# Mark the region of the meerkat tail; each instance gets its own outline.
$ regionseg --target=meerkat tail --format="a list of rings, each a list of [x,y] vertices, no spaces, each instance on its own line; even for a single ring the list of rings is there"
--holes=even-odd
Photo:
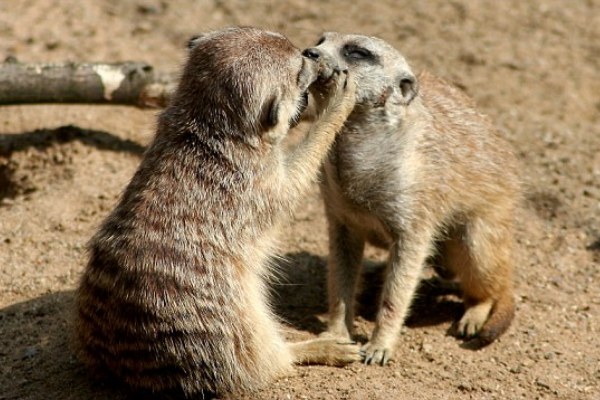
[[[493,307],[489,317],[478,334],[477,339],[482,347],[490,344],[507,330],[513,320],[515,313],[515,304],[513,295],[508,291],[500,297]]]

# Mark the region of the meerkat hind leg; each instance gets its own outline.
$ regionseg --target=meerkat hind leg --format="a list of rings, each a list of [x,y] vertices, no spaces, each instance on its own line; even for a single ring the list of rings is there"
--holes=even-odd
[[[457,336],[467,338],[472,338],[483,334],[484,344],[491,342],[508,327],[512,318],[514,308],[510,286],[510,263],[508,259],[508,253],[503,247],[502,235],[496,232],[495,239],[496,243],[483,233],[487,231],[483,221],[476,221],[467,226],[465,230],[453,236],[444,242],[442,251],[443,255],[443,262],[459,279],[464,298],[465,310],[463,315],[455,325],[454,329]]]
[[[342,366],[356,361],[360,361],[359,347],[356,343],[348,341],[345,342],[335,338],[319,338],[310,340],[288,344],[292,354],[294,363],[306,365],[311,364],[338,366]]]

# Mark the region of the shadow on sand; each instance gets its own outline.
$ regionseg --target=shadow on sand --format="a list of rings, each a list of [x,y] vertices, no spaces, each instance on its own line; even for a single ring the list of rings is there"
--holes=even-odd
[[[37,298],[3,308],[0,313],[0,400],[17,399],[43,400],[50,399],[88,399],[117,400],[133,398],[154,398],[137,393],[134,397],[124,386],[112,381],[98,382],[91,378],[74,355],[71,339],[74,298],[74,291],[65,291],[44,295]],[[305,252],[287,254],[280,266],[281,279],[272,286],[274,310],[294,328],[316,334],[324,330],[326,325],[317,317],[327,312],[326,306],[325,259]],[[436,287],[426,282],[421,285],[408,325],[413,327],[437,324],[454,319],[462,308],[461,303],[438,301]],[[382,268],[368,267],[363,280],[363,288],[359,297],[358,314],[369,321],[374,319],[382,278]]]
[[[75,141],[79,141],[88,146],[96,148],[100,150],[108,150],[118,152],[125,152],[137,155],[143,154],[145,147],[133,141],[126,139],[122,139],[117,136],[107,132],[80,128],[72,125],[67,125],[54,129],[41,129],[29,132],[14,134],[0,134],[0,156],[7,156],[14,152],[22,151],[31,147],[42,149],[52,146],[54,144],[63,144]]]
[[[320,317],[327,314],[326,263],[326,259],[306,252],[286,254],[281,264],[281,281],[273,285],[274,303],[277,314],[283,317],[286,322],[295,328],[317,334],[325,330],[325,324]],[[463,312],[462,302],[455,297],[457,291],[441,283],[437,277],[432,276],[423,280],[419,286],[406,323],[410,327],[420,327],[436,325],[457,319]],[[356,305],[357,315],[369,321],[374,321],[377,313],[383,282],[385,269],[383,264],[371,262],[367,260],[364,267]]]
[[[0,134],[0,202],[6,198],[10,199],[22,194],[26,194],[36,190],[35,184],[28,183],[27,174],[34,173],[39,167],[41,159],[37,161],[37,166],[33,158],[24,157],[28,162],[14,162],[14,155],[34,149],[43,153],[54,146],[60,146],[75,142],[79,142],[86,146],[92,147],[99,150],[127,153],[140,157],[145,150],[144,146],[127,139],[123,139],[113,134],[104,131],[88,130],[69,125],[53,129],[42,129],[29,132],[10,134]],[[51,151],[47,156],[51,163],[61,164],[65,161],[59,161]]]

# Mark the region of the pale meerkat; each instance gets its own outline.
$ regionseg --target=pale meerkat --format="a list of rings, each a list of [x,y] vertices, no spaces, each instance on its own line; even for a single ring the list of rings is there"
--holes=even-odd
[[[316,176],[329,148],[354,103],[355,85],[344,70],[308,59],[282,35],[253,28],[230,28],[204,34],[190,41],[190,52],[171,104],[159,115],[156,135],[122,197],[89,244],[90,257],[77,292],[76,334],[82,359],[96,370],[110,372],[134,388],[188,396],[221,395],[256,389],[271,380],[289,373],[293,364],[317,363],[337,366],[360,359],[358,345],[324,338],[287,344],[269,304],[267,284],[274,272],[268,260],[273,252],[277,225]],[[316,91],[327,96],[326,109],[298,147],[286,155],[281,142],[306,105],[308,87],[318,79]]]
[[[324,167],[324,177],[321,185],[329,228],[330,252],[328,271],[329,323],[325,336],[349,338],[353,332],[354,304],[365,242],[390,250],[375,328],[369,341],[362,348],[363,361],[368,364],[385,364],[390,359],[427,259],[434,255],[444,267],[446,277],[454,277],[460,283],[465,309],[464,315],[454,326],[457,335],[474,340],[469,344],[478,346],[489,344],[507,329],[514,316],[512,265],[513,218],[520,192],[515,160],[508,143],[501,139],[486,117],[476,111],[472,101],[460,91],[428,73],[421,73],[417,78],[402,55],[384,40],[367,36],[326,33],[313,48],[306,49],[304,54],[318,60],[336,60],[345,64],[357,82],[356,105],[333,146]]]

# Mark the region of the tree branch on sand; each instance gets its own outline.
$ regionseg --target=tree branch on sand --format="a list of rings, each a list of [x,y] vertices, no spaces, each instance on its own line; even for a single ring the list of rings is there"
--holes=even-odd
[[[165,107],[169,100],[176,86],[176,80],[174,76],[155,72],[153,67],[145,63],[139,62],[107,63],[20,63],[13,59],[9,59],[0,64],[0,105],[48,103],[80,103],[103,104],[120,104],[141,107]]]

